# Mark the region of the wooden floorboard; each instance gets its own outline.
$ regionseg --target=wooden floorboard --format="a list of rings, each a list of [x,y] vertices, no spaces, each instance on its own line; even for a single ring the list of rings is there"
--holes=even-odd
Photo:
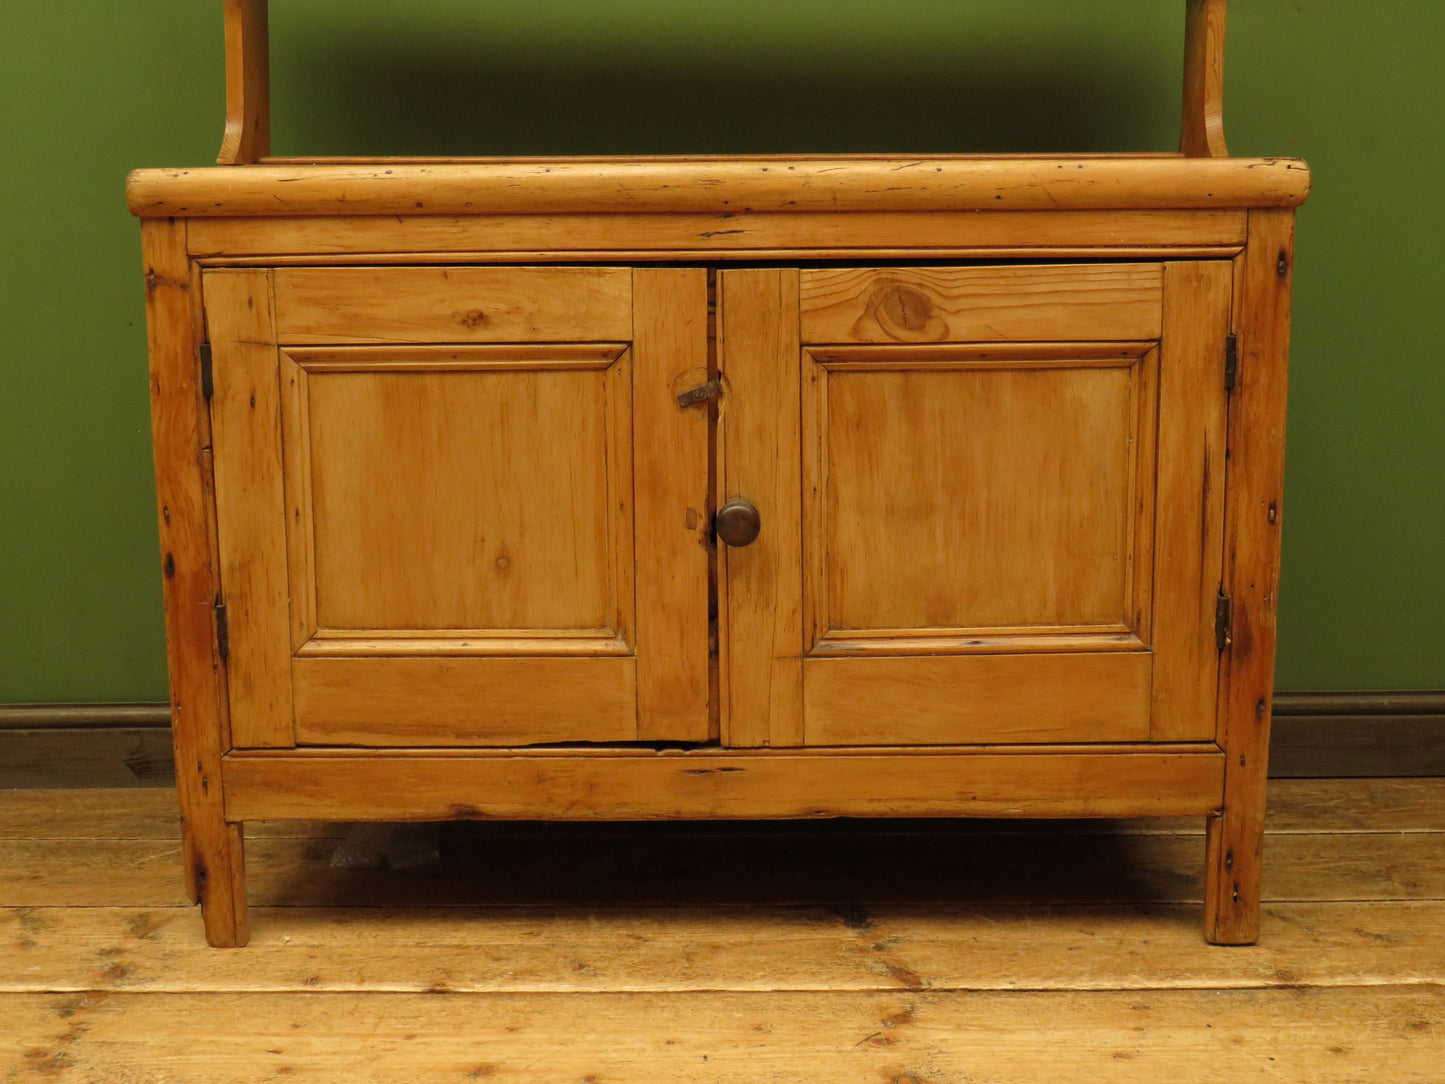
[[[0,1082],[458,1081],[583,1082],[881,1081],[890,1084],[1098,1081],[1445,1081],[1445,780],[1272,781],[1261,940],[1255,947],[1211,948],[1201,938],[1202,825],[1192,820],[1081,822],[910,821],[741,824],[348,826],[301,823],[247,826],[253,942],[241,951],[206,948],[198,912],[184,901],[172,791],[0,791]]]
[[[861,911],[814,907],[539,909],[254,909],[251,944],[243,952],[200,952],[192,914],[179,908],[14,908],[0,917],[0,991],[22,993],[103,990],[153,993],[338,991],[543,993],[631,991],[1058,990],[1445,984],[1445,902],[1427,902],[1270,904],[1264,909],[1262,938],[1257,946],[1211,951],[1200,941],[1198,905],[1061,906],[1017,905],[963,909],[950,905],[889,906]]]
[[[627,994],[156,994],[6,995],[12,1028],[0,1042],[0,1055],[23,1074],[55,1080],[252,1082],[262,1080],[386,1081],[631,1082],[888,1082],[892,1084],[949,1084],[984,1081],[1148,1082],[1280,1079],[1330,1084],[1368,1080],[1439,1081],[1445,994],[1440,988],[1373,987],[1334,989],[1004,993],[846,992]]]

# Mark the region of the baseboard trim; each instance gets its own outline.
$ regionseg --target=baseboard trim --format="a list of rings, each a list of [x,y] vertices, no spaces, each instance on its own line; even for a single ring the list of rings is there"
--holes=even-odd
[[[0,731],[19,730],[84,728],[89,729],[122,728],[170,728],[170,705],[165,702],[116,702],[77,704],[0,704]]]
[[[1279,692],[1274,699],[1270,775],[1277,778],[1392,777],[1445,776],[1445,691],[1388,691],[1380,692]],[[47,705],[0,705],[0,788],[169,786],[175,779],[167,703],[135,703]]]
[[[1280,778],[1387,777],[1445,776],[1445,690],[1417,691],[1276,693],[1273,704],[1270,776]]]
[[[0,789],[173,786],[174,766],[170,728],[170,709],[168,703],[136,703],[0,705]]]

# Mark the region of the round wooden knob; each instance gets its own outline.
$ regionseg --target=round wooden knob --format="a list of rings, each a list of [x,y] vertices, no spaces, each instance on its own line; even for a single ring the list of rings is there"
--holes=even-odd
[[[761,517],[756,507],[746,499],[736,498],[726,502],[716,513],[715,528],[717,537],[726,544],[733,547],[747,546],[757,538],[761,527]]]

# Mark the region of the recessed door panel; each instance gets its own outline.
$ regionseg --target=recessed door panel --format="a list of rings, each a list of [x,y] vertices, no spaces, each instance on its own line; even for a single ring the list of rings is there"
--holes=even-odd
[[[1150,343],[1125,348],[1078,346],[983,351],[879,348],[805,350],[804,474],[813,480],[804,511],[814,634],[817,641],[1065,633],[1136,632],[1144,600],[1135,597],[1138,539],[1147,535],[1153,468],[1153,369],[1157,356]]]
[[[306,444],[288,450],[288,478],[297,486],[295,527],[314,556],[315,622],[329,633],[433,636],[441,630],[476,630],[478,636],[573,634],[625,636],[633,607],[630,576],[615,574],[631,567],[630,427],[624,408],[631,382],[627,347],[559,347],[410,350],[404,357],[384,346],[333,352],[283,350],[283,389],[297,396],[307,420]],[[291,582],[305,587],[305,568],[296,568]]]

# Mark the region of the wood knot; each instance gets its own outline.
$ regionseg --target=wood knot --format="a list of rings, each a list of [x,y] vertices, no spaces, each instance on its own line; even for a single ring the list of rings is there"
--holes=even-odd
[[[933,301],[927,295],[913,288],[899,284],[883,284],[875,295],[872,307],[880,323],[884,323],[905,330],[917,332],[926,329],[933,315]]]

